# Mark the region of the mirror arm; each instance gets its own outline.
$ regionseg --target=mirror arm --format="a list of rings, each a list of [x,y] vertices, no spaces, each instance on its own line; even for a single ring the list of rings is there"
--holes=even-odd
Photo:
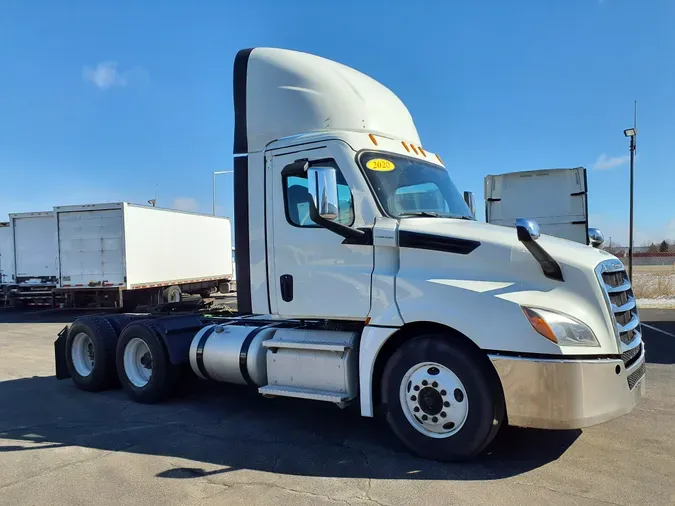
[[[328,220],[320,216],[312,198],[310,194],[309,199],[309,216],[313,222],[345,238],[350,238],[357,239],[365,236],[365,232],[363,231]]]

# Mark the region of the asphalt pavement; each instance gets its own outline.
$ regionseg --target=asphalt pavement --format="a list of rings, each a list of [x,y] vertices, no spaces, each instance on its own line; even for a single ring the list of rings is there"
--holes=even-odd
[[[161,405],[135,405],[119,389],[95,394],[80,391],[69,381],[57,381],[53,375],[53,342],[58,331],[80,313],[57,311],[19,313],[0,310],[0,505],[186,505],[190,504],[303,505],[338,504],[365,505],[524,504],[653,505],[675,504],[675,310],[642,310],[647,358],[647,393],[633,412],[618,419],[581,431],[546,431],[506,428],[486,455],[471,463],[445,464],[415,458],[405,451],[380,420],[360,418],[355,408],[341,409],[328,404],[288,399],[265,399],[249,388],[206,384]]]

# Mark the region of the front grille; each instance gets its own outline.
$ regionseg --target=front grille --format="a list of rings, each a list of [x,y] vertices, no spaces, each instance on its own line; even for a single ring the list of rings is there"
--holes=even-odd
[[[626,368],[627,369],[639,359],[641,355],[642,349],[642,342],[636,347],[631,349],[621,354],[622,361],[623,361]]]
[[[611,305],[610,309],[618,331],[620,341],[626,345],[631,343],[640,336],[639,317],[630,281],[623,265],[619,260],[610,260],[600,264],[596,270],[600,283],[608,298]]]
[[[638,381],[645,375],[646,369],[644,361],[634,372],[629,375],[627,379],[628,383],[629,389],[633,389]]]
[[[603,272],[602,276],[605,283],[612,287],[617,287],[622,285],[627,279],[625,271],[619,271],[617,272]]]
[[[627,303],[629,299],[628,298],[628,293],[626,292],[620,292],[616,293],[611,293],[609,294],[610,300],[613,304],[617,306],[621,306]]]

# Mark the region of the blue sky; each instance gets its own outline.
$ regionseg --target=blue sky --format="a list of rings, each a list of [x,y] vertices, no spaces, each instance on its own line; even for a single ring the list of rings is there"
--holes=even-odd
[[[668,0],[479,1],[425,2],[210,1],[181,2],[4,0],[0,5],[0,221],[10,212],[42,210],[57,205],[112,201],[144,202],[158,192],[159,206],[211,212],[211,171],[232,168],[232,62],[238,48],[273,46],[307,51],[334,59],[365,72],[392,89],[411,110],[424,146],[442,155],[457,186],[483,196],[483,177],[489,173],[582,165],[589,169],[591,225],[600,226],[615,241],[626,241],[628,210],[628,144],[621,131],[632,125],[633,99],[638,99],[639,144],[636,165],[636,242],[675,237],[673,152],[675,124],[675,3]],[[218,178],[218,213],[232,216],[232,179],[228,174]]]

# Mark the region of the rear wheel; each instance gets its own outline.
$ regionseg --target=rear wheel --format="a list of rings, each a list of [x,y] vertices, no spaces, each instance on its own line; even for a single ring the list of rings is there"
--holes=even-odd
[[[164,290],[164,300],[169,303],[176,303],[181,302],[182,298],[182,292],[179,286],[172,286]]]
[[[231,289],[231,283],[227,281],[219,283],[218,288],[219,293],[223,294],[227,294],[230,293]]]
[[[415,338],[402,345],[391,357],[385,367],[382,384],[382,398],[388,424],[401,441],[413,452],[423,457],[446,461],[464,460],[475,456],[482,452],[496,435],[505,417],[504,400],[498,378],[487,358],[466,344],[441,335],[427,335]]]
[[[117,340],[117,335],[108,321],[101,317],[86,317],[78,320],[71,326],[66,342],[66,365],[73,381],[81,390],[96,391],[105,389],[115,385],[117,377],[115,367],[115,348]]]
[[[120,381],[125,391],[133,400],[143,403],[153,403],[161,401],[167,398],[173,393],[180,371],[178,366],[171,364],[169,356],[155,323],[150,320],[130,323],[123,331],[117,344],[117,369]]]

